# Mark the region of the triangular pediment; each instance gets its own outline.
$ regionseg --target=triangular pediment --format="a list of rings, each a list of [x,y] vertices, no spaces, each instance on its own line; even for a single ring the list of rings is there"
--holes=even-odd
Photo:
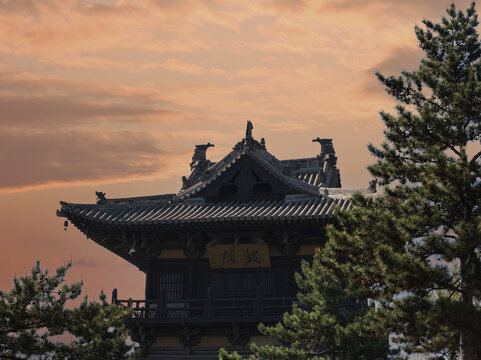
[[[196,183],[179,193],[180,199],[194,196],[209,199],[228,199],[244,201],[254,198],[272,198],[284,196],[288,194],[319,194],[318,188],[307,184],[291,176],[289,167],[284,165],[262,147],[250,144],[250,146],[238,146],[222,160],[205,170]]]
[[[236,163],[231,166],[221,175],[205,188],[196,195],[208,199],[212,199],[217,198],[221,199],[230,198],[237,200],[244,201],[257,197],[263,197],[268,198],[282,196],[288,194],[297,194],[302,193],[297,189],[288,185],[277,178],[270,172],[261,166],[253,159],[248,154],[244,154]]]

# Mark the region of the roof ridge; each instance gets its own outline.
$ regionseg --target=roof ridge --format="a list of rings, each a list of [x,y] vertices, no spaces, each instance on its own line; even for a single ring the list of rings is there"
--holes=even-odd
[[[59,202],[63,206],[96,205],[101,206],[105,206],[123,204],[131,204],[149,202],[171,202],[177,198],[177,196],[174,192],[170,194],[154,195],[132,197],[118,198],[107,198],[103,197],[102,199],[97,198],[97,204],[72,203],[61,201]]]

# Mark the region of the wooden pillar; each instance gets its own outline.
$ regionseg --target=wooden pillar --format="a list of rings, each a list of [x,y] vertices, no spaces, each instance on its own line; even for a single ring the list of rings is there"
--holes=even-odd
[[[154,268],[153,268],[151,259],[150,259],[146,261],[146,269],[145,273],[146,273],[145,295],[145,299],[154,299],[158,293],[157,284]]]
[[[197,261],[193,260],[189,262],[189,268],[187,284],[188,284],[187,289],[185,296],[190,299],[198,297],[194,288],[194,287],[197,283],[196,274],[196,262]]]

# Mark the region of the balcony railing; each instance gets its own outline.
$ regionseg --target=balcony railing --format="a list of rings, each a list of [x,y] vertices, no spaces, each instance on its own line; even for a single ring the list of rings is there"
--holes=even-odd
[[[252,298],[213,298],[210,296],[204,299],[158,300],[117,300],[114,295],[112,301],[132,309],[132,318],[148,322],[176,323],[184,322],[277,322],[281,320],[283,314],[291,309],[293,304],[299,302],[295,297],[274,298],[268,298],[259,296]]]

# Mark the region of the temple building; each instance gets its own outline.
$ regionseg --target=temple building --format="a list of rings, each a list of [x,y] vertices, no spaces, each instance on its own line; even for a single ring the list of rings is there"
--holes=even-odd
[[[297,287],[293,276],[303,259],[309,260],[325,241],[325,225],[334,222],[333,209],[348,210],[353,191],[341,189],[340,173],[336,165],[337,159],[331,139],[313,139],[321,145],[319,154],[309,158],[279,160],[267,151],[264,139],[257,141],[252,136],[252,124],[248,122],[245,137],[234,146],[232,151],[218,162],[208,161],[206,153],[211,144],[196,145],[190,166],[191,174],[182,178],[182,187],[177,194],[111,199],[98,191],[96,204],[77,204],[62,202],[57,215],[66,218],[90,239],[134,265],[146,274],[145,298],[132,300],[126,293],[121,300],[114,289],[111,301],[133,308],[133,316],[128,322],[133,339],[141,344],[141,359],[216,359],[220,346],[247,355],[250,343],[272,343],[273,339],[261,336],[257,329],[258,323],[272,324],[281,320],[282,314],[290,309],[296,298]],[[375,191],[372,187],[363,192]]]

